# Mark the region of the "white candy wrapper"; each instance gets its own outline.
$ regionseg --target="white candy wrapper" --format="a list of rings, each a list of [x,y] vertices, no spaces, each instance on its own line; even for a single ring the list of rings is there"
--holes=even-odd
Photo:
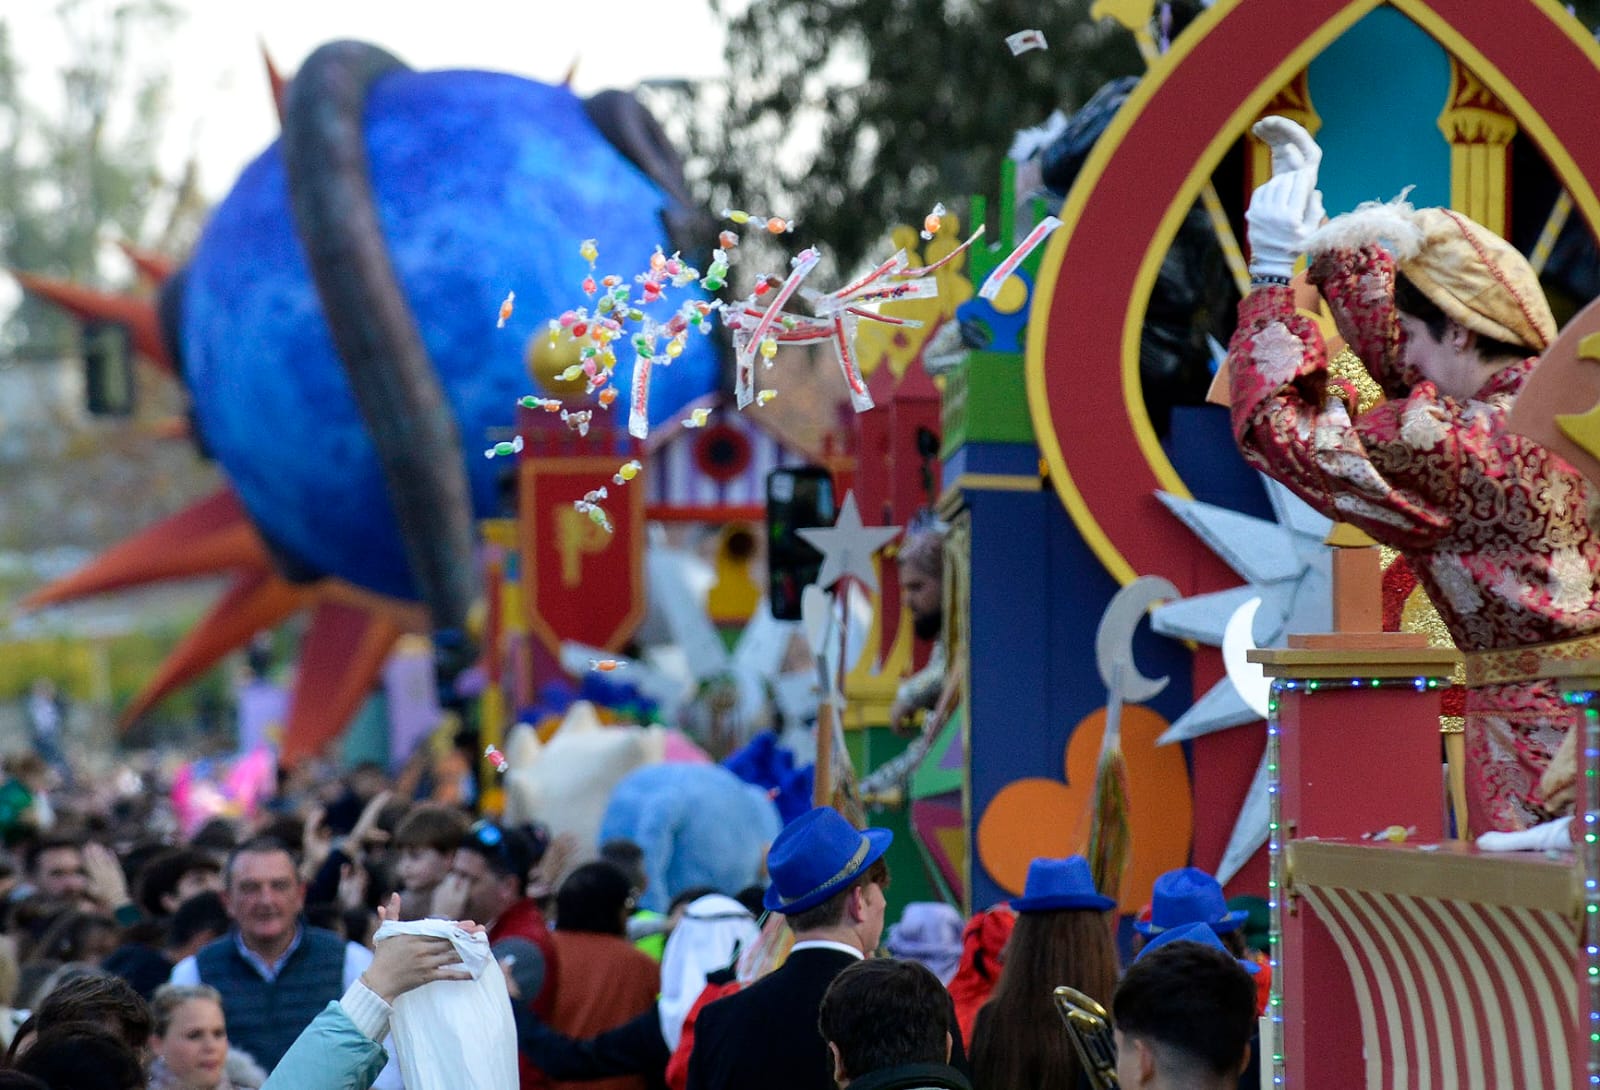
[[[1047,50],[1048,46],[1043,31],[1035,29],[1030,29],[1017,32],[1007,36],[1005,42],[1014,56],[1033,50]]]
[[[992,302],[997,296],[1004,282],[1051,233],[1062,225],[1062,221],[1053,216],[1047,216],[1030,231],[1021,244],[991,272],[978,292],[979,297]]]
[[[835,351],[850,394],[853,410],[859,413],[871,410],[875,403],[867,387],[856,358],[854,343],[856,317],[849,315],[835,317],[833,338]]]
[[[629,421],[628,428],[630,435],[639,439],[647,439],[649,428],[648,411],[648,399],[653,359],[642,355],[636,355],[631,380]]]

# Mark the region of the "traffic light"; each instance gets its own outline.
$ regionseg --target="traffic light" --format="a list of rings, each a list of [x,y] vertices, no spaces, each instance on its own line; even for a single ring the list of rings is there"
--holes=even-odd
[[[82,341],[87,409],[91,415],[129,416],[134,411],[135,397],[134,363],[129,328],[120,322],[86,322],[82,329]]]
[[[821,466],[808,466],[775,469],[767,476],[768,590],[769,607],[774,617],[781,620],[799,620],[801,615],[801,597],[804,587],[816,581],[822,565],[822,554],[799,537],[798,530],[833,525],[838,515],[831,474]]]

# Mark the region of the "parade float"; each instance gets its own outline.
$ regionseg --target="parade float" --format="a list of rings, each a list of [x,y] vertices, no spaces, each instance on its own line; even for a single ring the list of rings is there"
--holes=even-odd
[[[1600,211],[1592,185],[1600,150],[1579,104],[1600,80],[1600,54],[1590,33],[1557,4],[1271,3],[1220,0],[1158,52],[1082,165],[1058,215],[1063,222],[1026,286],[1026,341],[1019,351],[971,353],[945,384],[945,497],[958,566],[956,628],[965,644],[967,891],[975,908],[1020,890],[1028,858],[1087,848],[1095,756],[1107,719],[1120,718],[1133,843],[1120,891],[1122,913],[1137,912],[1164,851],[1220,874],[1235,892],[1265,892],[1271,898],[1276,969],[1262,1064],[1276,1086],[1575,1086],[1600,1076],[1596,1017],[1593,835],[1572,855],[1483,856],[1472,849],[1448,765],[1460,761],[1456,658],[1404,564],[1254,476],[1237,457],[1222,408],[1176,405],[1161,427],[1140,369],[1141,330],[1161,302],[1160,266],[1194,207],[1207,211],[1225,256],[1243,236],[1242,205],[1268,171],[1266,150],[1246,136],[1255,119],[1278,113],[1305,123],[1329,152],[1321,185],[1330,215],[1413,186],[1415,203],[1453,206],[1515,242],[1541,273],[1562,321],[1596,294],[1588,277],[1551,256],[1591,246]],[[1131,640],[1132,673],[1107,675],[1094,624],[1120,593],[1156,576],[1175,590]],[[1152,4],[1096,5],[1152,41]],[[1592,703],[1595,663],[1568,665],[1574,701]],[[1172,679],[1143,706],[1128,703],[1128,679]],[[1549,355],[1586,356],[1566,337]],[[1584,384],[1561,411],[1583,414]]]
[[[1405,567],[1250,472],[1235,451],[1223,409],[1157,387],[1140,350],[1164,297],[1163,264],[1186,231],[1211,232],[1220,259],[1238,269],[1243,205],[1268,168],[1266,151],[1245,136],[1253,120],[1276,112],[1303,122],[1330,151],[1322,182],[1330,213],[1413,186],[1416,203],[1455,206],[1528,252],[1563,320],[1594,295],[1591,234],[1600,222],[1600,149],[1586,115],[1600,85],[1600,50],[1575,18],[1548,2],[1218,0],[1161,50],[1152,43],[1153,4],[1098,4],[1149,45],[1149,66],[1084,154],[1061,208],[1016,205],[1009,188],[970,212],[989,233],[961,255],[958,217],[895,238],[913,268],[937,264],[938,296],[882,307],[920,325],[864,325],[852,347],[872,410],[854,416],[851,438],[822,451],[782,440],[715,383],[709,358],[681,391],[652,401],[646,438],[598,412],[583,435],[537,405],[511,412],[528,379],[556,383],[573,361],[540,351],[544,320],[568,310],[597,213],[550,247],[562,256],[544,297],[519,286],[514,315],[534,315],[521,335],[501,336],[481,316],[449,337],[495,366],[478,415],[461,419],[443,490],[484,543],[485,656],[484,722],[492,740],[574,644],[618,654],[635,634],[651,595],[648,522],[756,517],[764,469],[808,462],[831,470],[839,498],[853,488],[864,529],[900,526],[931,505],[947,524],[945,633],[956,699],[901,789],[866,799],[868,819],[905,830],[895,898],[917,877],[970,910],[1020,892],[1029,860],[1089,847],[1097,766],[1112,735],[1126,767],[1129,855],[1114,893],[1124,918],[1139,910],[1157,873],[1191,862],[1273,902],[1275,989],[1265,1066],[1282,1086],[1570,1086],[1600,1071],[1594,979],[1600,944],[1584,927],[1600,906],[1567,857],[1486,858],[1460,845],[1466,830],[1441,753],[1456,760],[1454,657]],[[254,399],[198,406],[199,430],[239,428],[218,456],[248,484],[145,536],[139,574],[237,570],[242,583],[216,615],[242,634],[314,605],[304,682],[359,694],[351,658],[380,663],[399,631],[462,632],[467,589],[426,583],[428,549],[407,553],[404,526],[370,516],[384,485],[377,451],[342,380],[302,389],[267,367],[260,405],[291,392],[342,422],[295,472],[321,489],[335,476],[365,481],[358,501],[317,491],[314,509],[361,525],[316,547],[343,549],[282,570],[312,584],[266,574],[268,556],[295,558],[300,526],[278,526],[249,499],[285,486],[262,456],[282,444]],[[851,775],[865,779],[903,746],[885,727],[896,681],[928,656],[899,600],[891,549],[868,572],[860,653],[836,656],[822,716],[839,715]],[[270,153],[251,171],[273,201],[245,189],[235,199],[275,252],[294,249],[282,157]],[[492,315],[510,279],[542,285],[544,275],[502,263],[492,277],[453,264],[474,315]],[[635,460],[646,488],[619,487],[604,528],[572,504]],[[314,277],[292,259],[294,290],[277,291],[267,324],[317,308]],[[203,312],[181,310],[197,343],[182,369],[227,365]],[[937,334],[956,324],[983,328],[976,347],[929,373]],[[112,564],[43,594],[41,603],[122,584],[131,569]],[[289,727],[308,753],[338,729],[352,704],[341,694],[314,727]],[[1053,237],[976,295],[1049,212],[1061,220]],[[324,380],[339,371],[327,329],[284,339],[289,351],[315,347]],[[319,303],[357,335],[382,305]],[[365,587],[346,561],[377,546],[386,580]],[[130,315],[148,356],[173,359],[149,314]],[[618,266],[643,267],[653,243],[605,242]],[[751,608],[750,591],[730,569],[724,622]],[[495,233],[553,220],[523,211],[493,219]],[[1209,323],[1238,297],[1222,292],[1193,303]],[[654,213],[667,203],[658,180],[629,206]],[[221,266],[183,276],[185,298],[208,276],[250,276]],[[1595,678],[1573,666],[1574,700],[1593,701]],[[470,382],[441,362],[442,390],[462,412],[453,382]],[[407,604],[395,614],[370,613],[372,591]],[[35,284],[89,313],[106,303]],[[582,130],[577,102],[548,89],[564,115]],[[365,54],[356,66],[372,77],[390,62]],[[505,461],[481,454],[522,438]],[[583,129],[601,160],[616,149]]]

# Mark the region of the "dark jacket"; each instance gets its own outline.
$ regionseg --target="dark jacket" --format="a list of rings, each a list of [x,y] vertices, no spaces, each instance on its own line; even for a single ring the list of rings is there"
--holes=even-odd
[[[963,1073],[948,1064],[934,1063],[913,1063],[884,1068],[853,1079],[849,1082],[850,1090],[972,1090],[972,1085]]]
[[[846,952],[816,947],[794,952],[778,970],[738,992],[710,1004],[699,1013],[689,1065],[688,1090],[744,1090],[757,1086],[765,1090],[835,1090],[831,1056],[817,1026],[821,1000],[835,977],[857,960]],[[966,1062],[952,1004],[949,1019],[952,1041],[952,1065],[960,1071]]]
[[[734,994],[707,1005],[699,1014],[689,1066],[688,1090],[741,1090],[758,1086],[766,1090],[834,1090],[831,1057],[817,1027],[821,1001],[833,978],[857,960],[846,952],[824,948],[795,951],[783,965],[769,975]]]
[[[524,1005],[513,1004],[519,1048],[523,1056],[553,1080],[585,1080],[631,1075],[641,1075],[652,1090],[665,1086],[665,1070],[671,1055],[661,1032],[659,1011],[654,1005],[647,1011],[620,1026],[588,1039],[575,1039],[561,1034],[544,1023]]]

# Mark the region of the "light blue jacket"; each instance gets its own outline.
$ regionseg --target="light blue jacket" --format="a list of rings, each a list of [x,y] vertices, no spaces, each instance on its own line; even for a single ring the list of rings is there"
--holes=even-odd
[[[381,1046],[361,1032],[336,1000],[318,1014],[290,1047],[263,1086],[261,1090],[369,1090],[387,1061],[387,1055]]]

